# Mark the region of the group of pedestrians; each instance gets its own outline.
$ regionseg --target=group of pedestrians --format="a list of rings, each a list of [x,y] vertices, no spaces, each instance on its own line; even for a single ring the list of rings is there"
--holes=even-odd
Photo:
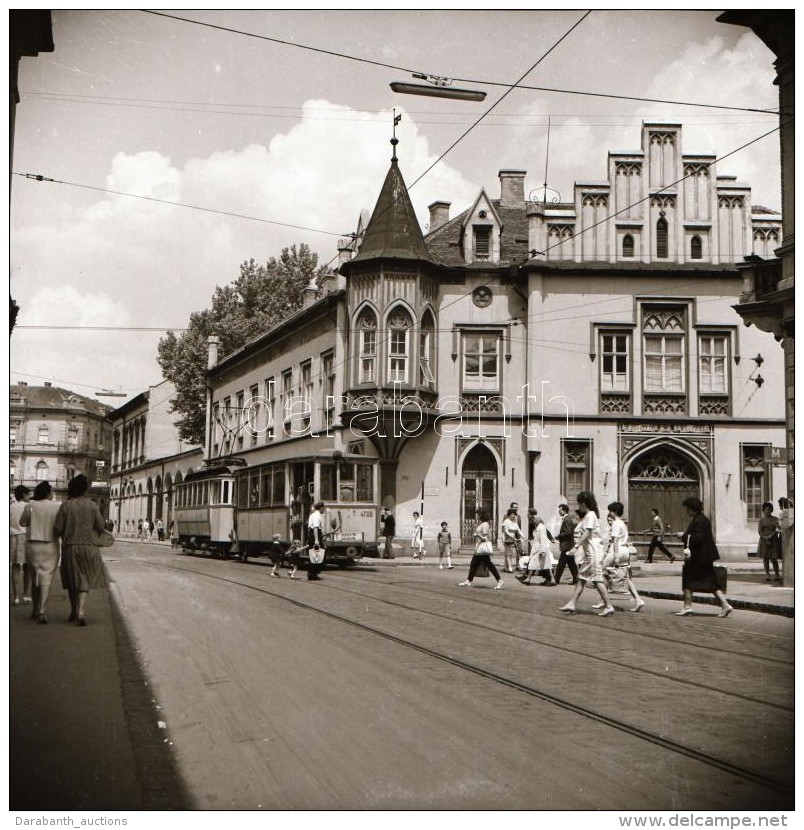
[[[20,583],[22,583],[22,602],[32,606],[31,618],[42,624],[48,624],[47,606],[55,573],[59,568],[62,584],[69,597],[71,610],[68,620],[82,626],[88,625],[85,613],[89,590],[106,586],[106,580],[97,540],[107,529],[98,507],[88,496],[89,482],[85,475],[77,475],[68,482],[68,500],[62,503],[55,502],[52,487],[46,480],[36,484],[31,500],[30,489],[21,484],[15,490],[15,501],[10,504],[11,593],[13,605],[20,605]]]
[[[540,573],[544,578],[542,585],[553,586],[559,583],[565,567],[569,569],[575,589],[570,600],[558,609],[569,614],[575,613],[585,588],[589,583],[597,592],[599,600],[591,606],[601,618],[611,616],[615,610],[609,595],[609,586],[622,584],[634,600],[630,612],[639,612],[646,606],[633,581],[629,564],[632,551],[624,518],[624,506],[619,500],[608,504],[605,527],[594,494],[587,490],[577,495],[577,522],[573,521],[567,504],[560,504],[561,527],[557,537],[561,554],[554,572],[550,543],[553,539],[535,508],[529,511],[528,534],[530,549],[525,574],[516,578],[529,585],[533,576]],[[690,520],[687,530],[675,533],[684,543],[684,563],[682,569],[683,608],[675,613],[680,616],[691,615],[693,591],[713,593],[721,607],[720,617],[728,617],[733,610],[725,596],[715,563],[719,558],[709,520],[703,513],[703,503],[697,498],[691,497],[682,501]],[[496,579],[495,590],[503,589],[505,583],[491,558],[493,551],[490,517],[487,511],[480,511],[474,535],[476,546],[470,563],[468,576],[458,586],[471,587],[476,576],[487,571]],[[516,509],[509,509],[502,524],[504,570],[509,572],[513,553],[523,542]],[[663,541],[664,527],[657,510],[654,510],[653,541],[666,551]],[[778,527],[766,522],[766,537],[777,531]]]
[[[155,533],[158,541],[165,541],[165,532],[164,525],[160,517],[154,523],[154,519],[139,520],[137,526],[137,539],[152,540]]]

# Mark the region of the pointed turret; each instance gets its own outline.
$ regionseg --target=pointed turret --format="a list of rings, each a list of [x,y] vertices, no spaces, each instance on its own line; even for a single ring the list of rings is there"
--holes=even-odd
[[[391,142],[395,147],[390,167],[358,252],[351,262],[360,262],[372,259],[389,258],[434,262],[427,248],[396,158],[396,138]]]

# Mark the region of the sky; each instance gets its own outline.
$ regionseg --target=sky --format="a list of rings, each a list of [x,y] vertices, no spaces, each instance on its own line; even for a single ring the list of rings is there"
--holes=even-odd
[[[479,82],[514,83],[583,16],[579,11],[177,11],[173,14],[237,32],[202,26],[140,11],[56,11],[52,14],[55,51],[21,59],[12,172],[55,179],[41,182],[12,174],[10,210],[10,290],[21,309],[10,347],[11,382],[53,383],[86,395],[109,388],[131,397],[163,379],[156,358],[158,341],[167,329],[182,330],[192,312],[208,306],[215,287],[234,281],[244,260],[266,261],[287,246],[307,242],[323,264],[336,257],[338,238],[355,229],[361,209],[372,211],[390,162],[393,109],[404,116],[397,129],[399,165],[424,230],[431,201],[449,201],[453,216],[471,205],[481,188],[498,198],[500,169],[526,169],[525,191],[541,193],[546,171],[550,191],[571,200],[573,182],[605,179],[607,151],[638,150],[642,120],[671,120],[683,123],[683,152],[726,154],[779,126],[775,115],[515,89],[414,185],[416,181],[507,89]],[[521,81],[534,86],[735,107],[776,108],[772,54],[749,29],[716,23],[717,11],[594,11]],[[751,186],[754,203],[780,209],[779,133],[774,133],[718,164],[718,174],[733,174]],[[412,81],[410,71],[467,80],[453,85],[486,90],[486,101],[477,103],[394,94],[391,81]],[[265,37],[353,56],[357,61],[274,42]]]

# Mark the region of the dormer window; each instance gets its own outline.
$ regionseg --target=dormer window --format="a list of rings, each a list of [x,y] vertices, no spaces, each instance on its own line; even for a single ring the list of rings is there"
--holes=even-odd
[[[475,258],[479,260],[489,260],[491,252],[491,237],[492,227],[489,225],[473,225],[474,237],[474,250]]]

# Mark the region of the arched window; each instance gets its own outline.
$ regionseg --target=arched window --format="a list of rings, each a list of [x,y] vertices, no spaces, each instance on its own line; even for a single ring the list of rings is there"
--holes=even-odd
[[[657,243],[656,254],[657,258],[668,258],[668,223],[662,215],[657,222],[656,231],[656,237]]]
[[[435,327],[433,316],[428,309],[422,317],[419,339],[419,381],[422,386],[431,387],[435,385],[435,372],[434,349]]]
[[[361,313],[357,322],[358,360],[358,383],[376,383],[377,335],[377,317],[371,309],[365,308]]]
[[[71,465],[66,468],[66,476],[68,481],[72,480],[74,478],[75,474],[75,470],[74,466]]]
[[[623,237],[622,248],[622,256],[625,258],[633,258],[634,254],[634,239],[631,234],[627,234]]]
[[[702,239],[696,235],[692,237],[690,245],[690,255],[691,259],[702,259]]]
[[[409,383],[410,331],[413,324],[408,313],[402,308],[395,308],[388,317],[389,337],[388,360],[388,368],[387,375],[389,383]]]
[[[44,461],[37,462],[35,475],[37,483],[48,479],[48,464]]]

